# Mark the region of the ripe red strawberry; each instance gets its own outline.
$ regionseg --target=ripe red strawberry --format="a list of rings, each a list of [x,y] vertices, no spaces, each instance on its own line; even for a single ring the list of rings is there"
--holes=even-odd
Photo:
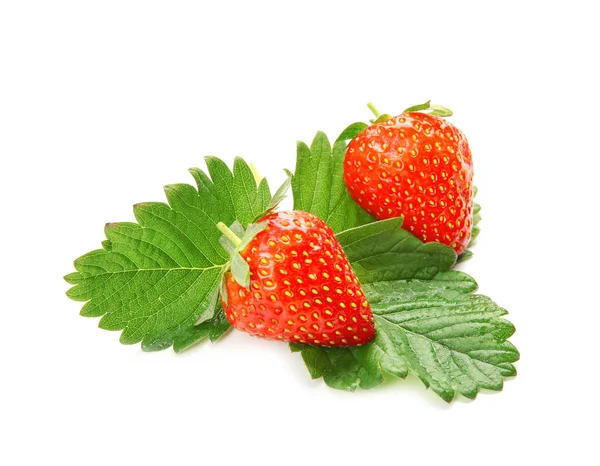
[[[325,346],[348,346],[366,344],[374,338],[375,332],[372,313],[359,283],[331,229],[319,218],[309,213],[296,211],[271,213],[258,221],[267,223],[268,227],[260,233],[240,252],[250,268],[250,288],[246,289],[235,281],[231,273],[226,274],[225,283],[227,294],[227,304],[223,302],[226,317],[232,325],[238,329],[260,337]]]
[[[467,140],[461,131],[443,118],[420,112],[402,113],[386,121],[372,125],[350,142],[345,156],[344,175],[345,182],[353,199],[370,214],[380,220],[400,216],[404,218],[403,226],[423,241],[436,241],[449,245],[460,255],[470,242],[473,217],[472,158]]]

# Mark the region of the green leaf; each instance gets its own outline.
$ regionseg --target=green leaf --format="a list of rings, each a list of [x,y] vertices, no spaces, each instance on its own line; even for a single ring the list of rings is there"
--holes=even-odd
[[[223,311],[219,302],[218,309],[211,319],[194,326],[187,326],[183,328],[178,337],[173,343],[173,348],[175,352],[179,353],[204,340],[208,339],[213,343],[232,328]]]
[[[219,221],[231,226],[236,220],[244,227],[268,207],[271,198],[269,188],[264,179],[257,186],[251,170],[242,159],[235,159],[233,173],[219,158],[207,157],[206,162],[210,176],[196,168],[190,170],[197,183],[197,189],[184,183],[165,187],[168,203],[144,203],[133,206],[137,223],[113,223],[106,226],[103,248],[86,254],[75,261],[76,272],[65,276],[66,281],[74,286],[66,293],[74,300],[85,302],[80,314],[91,317],[102,317],[98,326],[108,330],[122,330],[121,341],[126,344],[142,343],[142,348],[147,351],[163,349],[172,345],[178,352],[207,337],[214,341],[227,330],[228,326],[216,296],[222,272],[229,259],[227,252],[219,243],[221,232],[215,227]]]
[[[346,140],[339,139],[332,147],[326,135],[322,132],[318,132],[309,148],[304,142],[298,142],[297,151],[296,169],[292,180],[292,188],[294,199],[294,209],[313,213],[325,221],[336,232],[375,221],[375,220],[353,201],[348,192],[343,179],[343,165],[346,147]]]
[[[507,313],[487,297],[473,294],[478,285],[471,277],[461,272],[450,270],[456,257],[451,248],[433,243],[424,244],[404,230],[398,228],[397,219],[369,224],[337,235],[362,285],[374,315],[377,334],[373,342],[360,347],[346,348],[329,348],[294,344],[291,350],[300,352],[313,378],[323,377],[326,384],[334,388],[348,390],[372,388],[382,382],[386,374],[402,378],[412,372],[444,400],[451,401],[458,393],[473,399],[480,389],[499,390],[503,387],[503,377],[516,375],[516,371],[512,363],[518,360],[520,354],[507,339],[514,333],[514,327],[501,317]]]
[[[369,224],[344,231],[336,235],[361,283],[368,283],[399,279],[411,279],[416,278],[429,279],[437,274],[441,270],[448,270],[453,266],[456,260],[456,254],[450,247],[437,243],[423,243],[410,233],[401,228],[402,218],[395,218]]]

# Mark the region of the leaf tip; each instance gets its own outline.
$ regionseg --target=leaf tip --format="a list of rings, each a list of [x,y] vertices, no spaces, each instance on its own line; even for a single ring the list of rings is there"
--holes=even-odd
[[[113,230],[118,227],[118,223],[114,222],[107,222],[109,223],[105,223],[104,228],[105,235],[108,237]]]
[[[168,184],[163,187],[163,189],[164,191],[168,198],[169,195],[177,190],[178,186],[177,184]]]
[[[76,285],[81,279],[82,278],[80,272],[72,272],[62,277],[68,283],[72,285]],[[67,296],[69,296],[69,292],[70,290],[67,291]]]
[[[150,203],[146,202],[141,202],[133,205],[133,207],[134,211],[139,209],[143,209],[149,206]]]

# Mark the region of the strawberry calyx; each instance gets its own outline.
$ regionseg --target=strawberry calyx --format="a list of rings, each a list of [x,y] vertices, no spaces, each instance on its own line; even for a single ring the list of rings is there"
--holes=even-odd
[[[367,105],[367,106],[375,116],[375,119],[368,120],[373,124],[379,123],[385,121],[386,121],[392,118],[392,116],[388,114],[381,114],[375,106],[370,102]]]
[[[254,238],[257,234],[267,228],[267,223],[263,222],[250,224],[245,230],[240,223],[236,221],[229,227],[220,221],[216,226],[223,234],[219,241],[222,246],[230,254],[230,260],[222,270],[221,287],[223,283],[223,278],[230,270],[236,282],[245,288],[249,290],[250,282],[250,272],[248,263],[241,257],[241,252]]]
[[[223,222],[219,222],[215,225],[223,235],[218,241],[229,255],[230,259],[221,270],[219,290],[223,300],[227,305],[227,293],[225,289],[225,278],[228,272],[231,272],[233,278],[238,284],[247,289],[250,287],[250,272],[248,263],[243,258],[241,253],[246,247],[256,236],[260,232],[267,228],[267,223],[258,221],[271,213],[278,207],[280,203],[287,195],[292,179],[291,173],[287,172],[287,178],[277,190],[273,196],[267,208],[256,216],[253,223],[249,224],[245,229],[237,220],[227,227]],[[258,185],[261,178],[254,164],[249,164]]]
[[[430,100],[422,104],[414,105],[406,109],[401,113],[407,113],[418,112],[427,113],[435,116],[444,117],[449,117],[453,115],[453,112],[447,108],[437,104],[431,104]],[[367,106],[375,116],[375,119],[371,119],[369,123],[376,124],[386,121],[392,118],[392,116],[386,113],[382,115],[373,104],[369,102]]]
[[[430,100],[424,103],[412,106],[404,110],[402,113],[408,113],[417,112],[428,113],[435,116],[444,117],[448,117],[453,115],[453,112],[449,109],[440,105],[435,104],[431,104]]]

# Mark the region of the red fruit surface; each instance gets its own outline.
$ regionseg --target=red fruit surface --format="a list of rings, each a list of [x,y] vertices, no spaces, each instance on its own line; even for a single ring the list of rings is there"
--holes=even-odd
[[[259,337],[324,346],[351,346],[365,344],[372,340],[375,334],[372,312],[356,277],[332,230],[320,218],[305,212],[296,211],[271,213],[258,222],[267,222],[268,228],[260,232],[241,253],[249,265],[251,274],[249,291],[238,284],[229,272],[225,277],[228,303],[223,305],[227,319],[236,328]]]
[[[371,215],[380,220],[395,217],[404,217],[403,227],[425,242],[436,241],[449,245],[460,255],[470,242],[473,217],[472,157],[467,140],[461,131],[443,118],[418,112],[400,114],[384,122],[372,125],[350,142],[347,149],[344,166],[344,179],[351,195],[356,202]]]

